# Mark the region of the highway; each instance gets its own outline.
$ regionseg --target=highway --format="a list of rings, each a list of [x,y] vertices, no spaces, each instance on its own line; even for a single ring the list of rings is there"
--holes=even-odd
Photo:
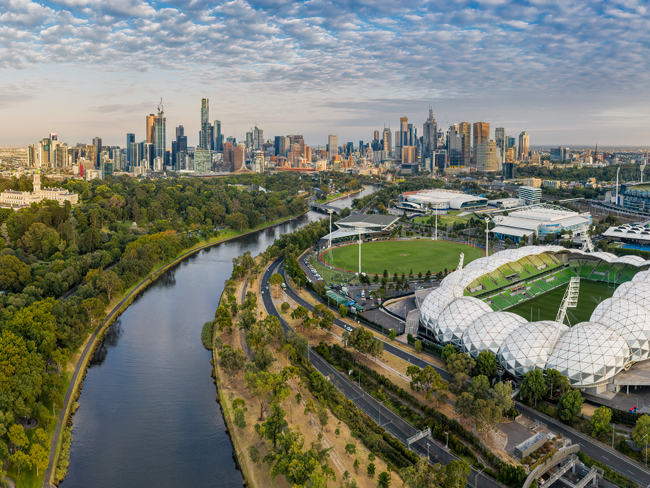
[[[613,449],[569,427],[564,424],[525,405],[517,402],[516,408],[530,418],[534,420],[538,420],[574,443],[580,444],[582,452],[588,456],[601,462],[612,469],[646,487],[650,487],[650,470]],[[432,366],[445,380],[449,380],[449,374],[443,369],[403,350],[383,340],[384,346],[384,351],[420,367]],[[314,307],[301,297],[287,284],[286,293],[297,303],[311,311]],[[280,267],[283,261],[279,258],[265,272],[262,282],[267,283],[272,273],[279,269],[284,277],[284,272]],[[267,310],[275,310],[271,297],[266,292],[263,296]],[[336,318],[335,325],[343,329],[351,326]],[[286,328],[286,323],[282,325]]]

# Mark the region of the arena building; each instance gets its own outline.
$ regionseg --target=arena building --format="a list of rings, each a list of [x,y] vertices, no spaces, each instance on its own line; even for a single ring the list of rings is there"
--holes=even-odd
[[[474,357],[484,350],[496,355],[502,368],[516,380],[534,369],[556,369],[566,376],[574,387],[603,396],[612,396],[624,386],[650,384],[650,262],[636,256],[618,256],[602,252],[591,253],[554,246],[527,246],[522,248],[505,250],[472,262],[463,269],[452,272],[424,300],[418,300],[421,326],[442,345],[450,344]],[[518,304],[566,285],[575,276],[595,282],[619,285],[610,297],[599,302],[587,320],[575,324],[571,327],[553,320],[529,320],[508,310]],[[584,303],[586,313],[596,304]]]
[[[468,194],[458,191],[443,189],[434,189],[430,190],[426,190],[407,192],[402,193],[399,198],[400,203],[397,207],[407,210],[425,210],[429,208],[433,209],[437,207],[440,210],[469,210],[487,206],[488,200],[483,197]]]
[[[530,242],[534,236],[543,240],[550,235],[564,234],[570,232],[574,235],[579,235],[587,231],[592,223],[592,218],[590,214],[576,212],[559,206],[548,204],[538,204],[519,209],[511,212],[506,216],[494,216],[495,228],[490,231],[497,239],[504,239],[509,238],[515,242]]]
[[[353,214],[349,216],[339,220],[334,223],[337,229],[321,238],[319,242],[321,247],[326,243],[357,238],[361,235],[361,238],[365,240],[388,236],[392,230],[399,217],[394,215],[364,214]]]

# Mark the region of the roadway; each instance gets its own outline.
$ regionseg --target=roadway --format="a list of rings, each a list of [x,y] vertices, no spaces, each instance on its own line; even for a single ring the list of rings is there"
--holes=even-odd
[[[540,421],[556,432],[569,439],[574,443],[580,444],[582,452],[588,456],[601,462],[612,469],[644,486],[650,486],[650,470],[613,449],[569,427],[564,424],[525,405],[518,402],[516,404],[517,409],[531,419]],[[443,369],[405,351],[383,340],[384,351],[422,368],[432,366],[441,376],[445,380],[449,381],[449,373]],[[297,303],[311,311],[314,307],[301,297],[287,284],[286,293]],[[261,282],[267,283],[272,273],[281,266],[283,260],[279,259],[268,268]],[[267,310],[275,310],[271,297],[266,292],[263,296]],[[339,319],[335,319],[335,325],[345,330],[349,327],[353,327]],[[284,277],[284,270],[280,269],[281,273]]]

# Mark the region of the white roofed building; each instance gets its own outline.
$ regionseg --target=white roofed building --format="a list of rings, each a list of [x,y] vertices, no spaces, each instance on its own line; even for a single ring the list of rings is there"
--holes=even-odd
[[[463,192],[444,189],[420,190],[419,191],[405,192],[400,195],[400,202],[403,207],[409,207],[415,210],[419,210],[429,208],[433,209],[437,207],[440,210],[470,210],[475,208],[487,206],[488,202],[486,198],[474,195],[470,195]]]
[[[5,208],[12,208],[15,210],[28,207],[33,203],[37,203],[45,199],[57,201],[59,205],[63,205],[65,201],[69,201],[73,205],[78,204],[78,195],[63,188],[49,188],[41,189],[40,174],[36,172],[33,177],[33,184],[34,192],[23,191],[7,190],[0,194],[0,207]]]

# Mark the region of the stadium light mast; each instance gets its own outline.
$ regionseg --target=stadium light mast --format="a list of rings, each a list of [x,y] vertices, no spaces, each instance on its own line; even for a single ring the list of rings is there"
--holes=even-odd
[[[329,226],[329,240],[328,249],[331,249],[331,243],[332,225],[332,217],[333,209],[328,209],[327,211],[329,214],[330,219]]]
[[[360,281],[361,279],[361,249],[362,239],[361,237],[363,229],[362,228],[358,228],[359,234],[359,270],[358,272],[359,276]]]
[[[558,323],[556,332],[553,343],[554,348],[559,337],[559,333],[561,326],[565,320],[568,308],[574,308],[577,306],[580,286],[580,277],[571,277],[570,281],[565,293],[556,317],[556,322]]]
[[[489,224],[491,221],[490,219],[486,217],[485,219],[486,223],[486,241],[485,256],[488,257],[489,251]]]

